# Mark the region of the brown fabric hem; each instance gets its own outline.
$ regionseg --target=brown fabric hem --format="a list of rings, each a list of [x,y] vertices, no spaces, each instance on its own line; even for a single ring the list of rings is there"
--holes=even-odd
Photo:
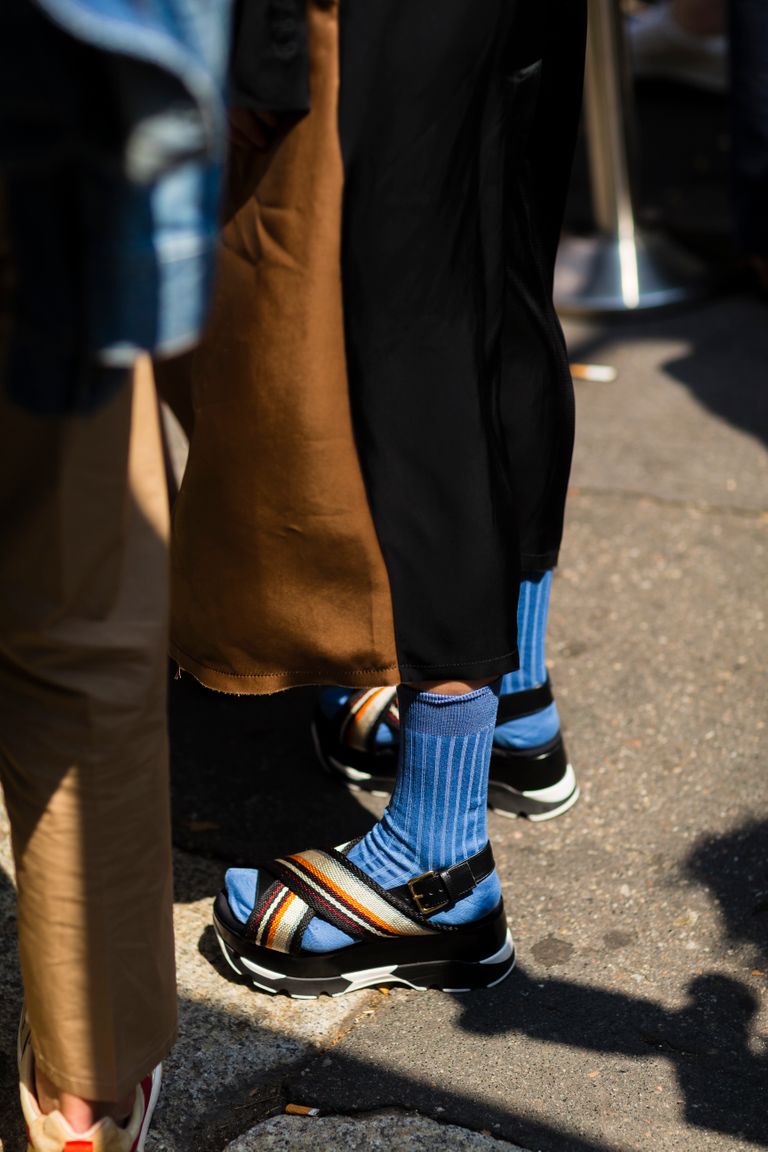
[[[74,1094],[86,1099],[98,1101],[115,1101],[129,1095],[154,1068],[167,1057],[177,1040],[178,1030],[176,1026],[164,1043],[156,1045],[139,1061],[133,1066],[134,1070],[128,1073],[118,1082],[78,1076],[73,1078],[40,1056],[33,1041],[35,1064],[60,1090]]]
[[[267,695],[297,687],[340,685],[355,687],[395,686],[401,682],[400,670],[396,664],[366,669],[334,669],[289,671],[254,673],[239,673],[229,670],[212,667],[192,657],[172,641],[169,648],[171,658],[179,667],[181,671],[191,675],[205,687],[215,691],[236,695]]]

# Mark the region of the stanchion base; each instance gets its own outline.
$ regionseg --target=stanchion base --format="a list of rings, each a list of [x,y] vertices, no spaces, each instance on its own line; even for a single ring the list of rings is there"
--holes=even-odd
[[[555,273],[555,305],[563,315],[588,315],[612,313],[628,313],[675,306],[705,296],[711,288],[711,277],[704,264],[664,235],[637,229],[630,241],[620,241],[617,237],[599,234],[591,237],[565,237],[561,243]]]

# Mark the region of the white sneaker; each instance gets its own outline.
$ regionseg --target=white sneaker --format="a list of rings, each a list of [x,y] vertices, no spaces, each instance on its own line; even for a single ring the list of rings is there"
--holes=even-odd
[[[147,1134],[160,1090],[161,1080],[161,1065],[157,1065],[137,1088],[134,1105],[128,1124],[120,1128],[109,1117],[100,1120],[84,1133],[76,1133],[58,1110],[48,1114],[41,1112],[35,1093],[34,1059],[26,1013],[22,1011],[18,1037],[18,1059],[21,1104],[28,1135],[28,1152],[143,1152]]]
[[[709,36],[694,35],[682,28],[674,19],[670,2],[664,2],[651,6],[626,22],[629,57],[635,76],[676,81],[711,91],[726,92],[728,85],[728,47],[725,35]]]

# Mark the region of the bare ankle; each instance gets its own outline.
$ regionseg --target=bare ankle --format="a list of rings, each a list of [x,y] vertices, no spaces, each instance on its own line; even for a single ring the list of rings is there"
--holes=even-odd
[[[58,1110],[76,1133],[86,1132],[94,1124],[106,1117],[113,1119],[120,1127],[126,1123],[132,1111],[134,1099],[134,1094],[115,1102],[90,1100],[61,1090],[40,1070],[36,1069],[36,1088],[38,1103],[42,1112],[46,1113]]]
[[[455,696],[464,695],[494,683],[497,677],[473,681],[446,681],[448,680],[412,682],[408,686],[417,691]]]

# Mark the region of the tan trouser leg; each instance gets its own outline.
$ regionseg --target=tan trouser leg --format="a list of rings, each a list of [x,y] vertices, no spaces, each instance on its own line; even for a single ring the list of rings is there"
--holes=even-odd
[[[39,419],[0,399],[0,772],[11,823],[17,878],[21,965],[35,1051],[40,1067],[62,1089],[95,1100],[114,1100],[127,1094],[172,1045],[176,1025],[165,701],[167,602],[167,503],[154,390],[147,365],[142,365],[134,383],[92,418]],[[3,323],[0,315],[0,377],[4,368]]]

